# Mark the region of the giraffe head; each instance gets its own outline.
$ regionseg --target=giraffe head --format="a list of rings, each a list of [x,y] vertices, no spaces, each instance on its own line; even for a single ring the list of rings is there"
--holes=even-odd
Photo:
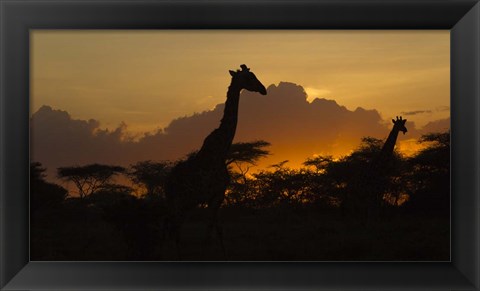
[[[392,118],[392,122],[394,125],[394,129],[399,130],[397,131],[402,131],[404,135],[407,131],[408,131],[406,127],[405,128],[406,119],[402,119],[401,115],[399,118],[397,115],[396,120]]]
[[[242,70],[233,71],[231,70],[229,71],[232,78],[232,83],[239,87],[241,89],[245,89],[254,92],[258,92],[263,95],[266,95],[267,93],[265,86],[261,83],[245,64],[240,66]]]

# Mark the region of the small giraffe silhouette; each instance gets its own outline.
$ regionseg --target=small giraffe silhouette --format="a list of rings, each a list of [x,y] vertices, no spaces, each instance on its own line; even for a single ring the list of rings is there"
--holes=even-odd
[[[168,237],[174,238],[178,257],[180,258],[179,248],[181,227],[190,212],[201,204],[206,205],[209,211],[209,220],[207,228],[207,242],[211,238],[214,228],[219,239],[224,256],[226,256],[224,247],[222,229],[218,221],[218,211],[224,199],[225,192],[229,181],[229,176],[226,163],[228,153],[234,138],[238,119],[238,110],[240,93],[242,89],[254,92],[258,92],[263,95],[267,94],[266,88],[243,63],[241,70],[229,71],[232,78],[227,93],[227,99],[225,104],[223,117],[218,128],[213,131],[206,137],[200,150],[175,166],[171,171],[167,180],[165,191],[168,208],[165,224],[165,230]]]
[[[365,171],[358,175],[354,180],[347,194],[346,201],[347,204],[352,202],[352,199],[358,201],[349,207],[361,207],[360,211],[365,211],[363,217],[368,220],[377,218],[380,205],[382,202],[383,196],[385,189],[384,187],[385,171],[393,157],[395,145],[400,131],[404,134],[408,131],[405,125],[407,120],[397,116],[396,119],[391,119],[394,125],[382,147],[380,153],[374,158]]]

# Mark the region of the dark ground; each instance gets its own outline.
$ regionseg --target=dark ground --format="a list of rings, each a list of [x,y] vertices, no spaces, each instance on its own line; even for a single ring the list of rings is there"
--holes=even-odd
[[[421,261],[448,261],[450,257],[450,238],[449,219],[414,215],[399,213],[365,226],[354,220],[345,220],[335,210],[291,210],[269,209],[261,210],[222,208],[220,214],[224,232],[224,243],[228,257],[224,257],[218,238],[214,238],[209,244],[205,244],[206,222],[206,209],[198,209],[183,227],[180,251],[182,260],[229,261]],[[97,261],[107,260],[111,261],[144,260],[149,261],[178,259],[174,243],[170,239],[162,245],[160,223],[138,219],[126,215],[125,225],[119,226],[107,221],[99,210],[91,207],[87,209],[72,206],[32,214],[31,241],[31,260],[62,261],[92,260]]]

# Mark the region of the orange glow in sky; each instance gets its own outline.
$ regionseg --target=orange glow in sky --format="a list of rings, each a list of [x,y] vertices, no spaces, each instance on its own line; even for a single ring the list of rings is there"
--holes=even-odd
[[[240,119],[236,140],[264,139],[271,142],[273,157],[263,162],[272,164],[286,159],[291,160],[291,166],[300,165],[306,158],[317,154],[346,155],[357,146],[362,135],[373,135],[378,138],[385,138],[391,126],[390,119],[400,114],[411,122],[408,135],[399,138],[398,147],[406,154],[411,154],[420,148],[416,141],[423,127],[439,129],[434,123],[443,120],[442,129],[450,115],[450,34],[448,30],[371,31],[281,30],[270,31],[262,30],[197,30],[193,31],[171,30],[126,31],[32,30],[31,35],[31,109],[32,115],[44,105],[67,112],[75,120],[98,120],[98,129],[113,130],[126,123],[128,133],[141,139],[146,131],[155,136],[157,130],[167,128],[175,119],[211,110],[225,101],[226,91],[230,81],[228,70],[238,69],[240,64],[247,64],[266,87],[281,88],[271,96],[283,96],[293,90],[299,110],[312,113],[312,119],[299,121],[303,115],[291,115],[288,110],[298,110],[285,105],[274,104],[270,107],[286,108],[285,112],[258,119],[246,114],[255,114],[255,102],[280,102],[280,97],[273,99],[252,97],[240,104]],[[205,129],[190,146],[176,152],[170,146],[171,154],[150,158],[159,159],[182,156],[201,144],[202,139],[211,129]],[[330,107],[341,113],[343,107],[347,110],[345,122],[328,117]],[[280,116],[276,123],[277,129],[269,131],[258,126],[276,117]],[[367,110],[376,110],[382,120],[375,120],[375,115]],[[209,126],[219,125],[217,115]],[[142,150],[146,154],[140,158],[149,159],[148,150]],[[283,81],[301,86],[288,85],[280,86]],[[42,147],[33,141],[33,149]],[[302,91],[306,94],[306,101],[302,101]],[[318,101],[323,98],[337,102]],[[88,162],[88,156],[78,162]],[[296,123],[296,129],[288,129]],[[314,119],[323,114],[325,118]]]

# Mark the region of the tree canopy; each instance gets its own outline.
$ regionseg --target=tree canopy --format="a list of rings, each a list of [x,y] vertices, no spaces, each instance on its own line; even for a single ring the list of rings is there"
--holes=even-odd
[[[235,162],[240,163],[246,163],[250,164],[255,165],[260,158],[268,156],[271,153],[267,150],[265,148],[271,145],[268,141],[261,140],[250,142],[241,142],[232,144],[227,160],[226,164],[229,165]]]
[[[144,186],[147,192],[147,196],[157,197],[159,196],[163,196],[164,187],[168,174],[172,167],[172,163],[168,161],[154,162],[150,160],[138,162],[130,166],[130,171],[129,169],[128,175],[132,180],[133,182]]]
[[[87,197],[108,184],[115,175],[125,172],[125,167],[99,164],[98,164],[88,164],[90,165],[81,166],[61,167],[57,169],[57,177],[66,181],[70,181],[74,183],[78,190],[81,198]]]

